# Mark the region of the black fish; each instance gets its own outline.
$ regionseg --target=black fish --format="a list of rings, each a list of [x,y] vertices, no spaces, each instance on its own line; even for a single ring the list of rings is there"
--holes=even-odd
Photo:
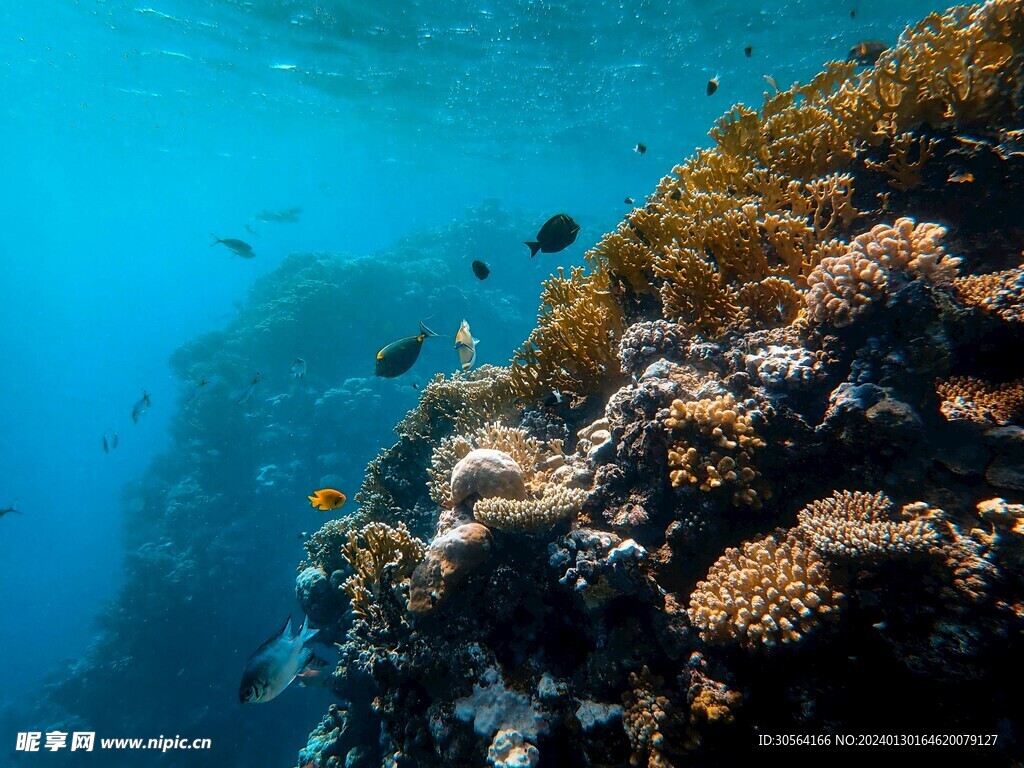
[[[706,92],[708,96],[713,95],[717,90],[719,86],[719,82],[718,75],[717,75],[708,81],[706,88]]]
[[[218,244],[223,244],[237,255],[246,258],[253,258],[255,255],[251,246],[242,240],[230,238],[224,239],[219,238],[211,233],[211,237],[215,239],[211,246],[212,247]]]
[[[634,199],[628,196],[624,198],[624,203],[628,205],[633,205],[635,201],[634,200]]]
[[[563,250],[574,242],[580,228],[567,214],[561,213],[550,218],[541,228],[537,236],[537,240],[524,242],[530,249],[532,259],[538,252],[549,253],[555,253]]]
[[[420,353],[423,340],[429,337],[435,337],[439,335],[426,327],[421,320],[419,335],[406,337],[388,344],[377,353],[375,374],[387,378],[394,378],[408,371],[416,361]]]
[[[131,416],[133,423],[138,423],[139,419],[151,406],[151,400],[148,392],[144,390],[142,398],[134,404]]]
[[[647,150],[646,144],[641,143],[637,143],[634,149],[634,152],[641,156],[645,154]]]
[[[849,52],[846,61],[869,66],[874,65],[881,54],[890,48],[886,43],[878,40],[865,40],[852,47]]]
[[[747,58],[751,58],[753,49],[752,46],[749,45],[744,48],[744,53],[746,57]]]
[[[490,269],[483,261],[477,260],[472,261],[472,270],[475,276],[480,280],[486,280],[490,273]]]
[[[103,435],[102,442],[103,449],[105,454],[109,454],[110,450],[107,439],[106,435]]]

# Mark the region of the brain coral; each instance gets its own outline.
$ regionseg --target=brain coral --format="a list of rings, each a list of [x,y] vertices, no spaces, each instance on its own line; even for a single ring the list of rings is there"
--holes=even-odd
[[[470,452],[456,464],[451,473],[451,501],[457,504],[469,497],[475,495],[483,498],[498,497],[510,499],[523,499],[526,495],[526,489],[521,468],[511,456],[503,451],[487,448],[479,448]]]
[[[809,318],[815,322],[829,324],[838,328],[850,325],[873,303],[892,291],[895,285],[903,281],[905,273],[938,284],[951,284],[956,275],[960,258],[948,256],[938,241],[945,235],[945,228],[931,223],[916,224],[912,219],[904,217],[897,220],[894,225],[877,225],[868,232],[858,236],[838,254],[824,257],[807,278],[809,288],[805,300]]]
[[[691,595],[688,616],[704,641],[715,644],[739,644],[751,650],[799,642],[824,619],[835,616],[843,597],[828,584],[829,571],[825,561],[802,539],[790,533],[781,543],[772,536],[743,544],[742,549],[729,548],[709,570],[706,580],[699,582]]]
[[[872,493],[844,491],[835,492],[832,497],[814,501],[798,513],[799,529],[807,538],[816,551],[834,557],[857,558],[887,556],[924,551],[939,542],[939,534],[927,520],[918,517],[896,521],[891,517],[892,501],[882,492]],[[917,511],[916,505],[908,505],[904,512]]]

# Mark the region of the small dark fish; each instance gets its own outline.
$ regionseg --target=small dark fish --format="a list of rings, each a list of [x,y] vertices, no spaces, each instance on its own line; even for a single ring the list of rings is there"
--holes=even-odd
[[[874,65],[881,54],[890,48],[886,43],[878,40],[865,40],[852,47],[849,52],[846,61],[868,66]]]
[[[294,208],[290,208],[278,211],[262,210],[254,216],[255,220],[271,223],[297,223],[301,214],[303,209],[298,207]]]
[[[419,384],[414,382],[412,385],[413,389],[414,389],[418,391],[419,389]]]
[[[109,454],[110,450],[107,439],[106,435],[104,434],[102,439],[102,443],[103,449],[105,454]]]
[[[14,503],[13,503],[8,507],[0,510],[0,518],[12,513],[23,514],[21,511],[15,508],[15,504],[17,503],[17,498]]]
[[[633,205],[635,201],[634,200],[634,199],[628,196],[624,198],[624,203],[628,205]]]
[[[300,379],[305,376],[307,369],[306,363],[302,357],[296,359],[291,369],[291,374],[293,378]]]
[[[211,233],[211,237],[215,239],[211,246],[212,247],[218,244],[223,244],[235,254],[244,258],[253,258],[255,255],[251,246],[247,243],[241,240],[232,238],[222,239]]]
[[[263,703],[271,700],[283,692],[313,658],[313,652],[303,646],[320,631],[308,628],[308,616],[299,632],[294,638],[291,634],[291,617],[281,631],[261,645],[250,657],[244,670],[239,690],[240,703]]]
[[[138,423],[139,419],[151,406],[151,401],[147,391],[144,390],[142,398],[134,404],[131,416],[133,423]]]
[[[543,403],[545,406],[552,407],[562,404],[564,397],[563,393],[559,390],[555,389],[544,399]]]
[[[397,340],[387,345],[376,354],[376,375],[388,378],[394,378],[408,371],[417,360],[421,350],[422,343],[426,338],[439,336],[431,330],[420,321],[420,334]]]
[[[239,404],[243,404],[249,401],[253,395],[258,385],[262,379],[260,371],[257,371],[252,381],[242,392],[236,402]]]
[[[753,50],[752,46],[748,45],[744,47],[744,53],[746,58],[751,58]]]
[[[532,259],[538,252],[549,253],[555,253],[563,250],[574,242],[580,228],[578,224],[566,214],[560,213],[549,219],[541,228],[537,236],[537,240],[524,242],[530,249]]]
[[[856,18],[856,9],[851,9],[850,12],[850,18],[852,19]]]
[[[641,156],[645,154],[647,150],[647,146],[642,143],[637,143],[634,149],[635,153]]]
[[[490,273],[490,269],[485,262],[478,260],[474,260],[471,265],[473,273],[480,280],[486,280]]]
[[[706,88],[706,92],[708,96],[713,95],[717,90],[719,86],[719,76],[717,75],[708,81]]]

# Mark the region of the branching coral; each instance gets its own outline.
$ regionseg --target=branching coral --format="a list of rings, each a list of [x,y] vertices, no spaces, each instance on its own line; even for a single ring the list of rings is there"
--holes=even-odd
[[[1006,322],[1015,323],[1024,323],[1024,268],[1019,268],[993,273],[960,277],[953,281],[955,295],[965,304],[995,315]]]
[[[673,768],[668,756],[673,750],[673,736],[680,723],[680,714],[669,698],[661,692],[665,680],[652,674],[646,666],[639,673],[629,673],[630,690],[623,694],[623,726],[633,751],[629,765],[639,768]]]
[[[909,505],[904,511],[910,519],[894,520],[892,514],[892,501],[882,492],[872,493],[841,491],[828,498],[814,501],[798,513],[799,529],[816,551],[834,558],[865,558],[884,557],[925,551],[939,543],[939,535],[928,520],[919,515],[908,514],[917,510]]]
[[[354,573],[343,583],[343,589],[351,599],[353,613],[367,620],[374,615],[384,572],[388,570],[389,582],[397,587],[410,578],[416,566],[423,558],[426,551],[426,544],[411,534],[403,523],[392,526],[381,523],[371,523],[356,531],[350,531],[341,553]]]
[[[573,268],[568,278],[560,267],[558,275],[545,281],[537,327],[514,355],[510,373],[511,388],[517,397],[531,399],[556,389],[584,394],[596,392],[618,377],[618,366],[615,353],[622,326],[622,311],[612,294],[610,273],[603,260],[594,259],[592,271],[587,275],[582,268]]]
[[[889,175],[888,184],[899,191],[907,191],[920,185],[922,180],[922,170],[927,161],[933,157],[933,151],[939,142],[929,138],[916,138],[913,133],[905,132],[895,137],[892,142],[892,150],[885,162],[865,161],[865,166],[869,169]]]
[[[951,284],[961,259],[949,256],[938,242],[945,234],[945,228],[931,223],[915,224],[914,220],[905,217],[897,220],[893,226],[877,225],[868,232],[858,236],[840,254],[824,258],[808,277],[809,290],[805,296],[809,318],[815,322],[830,324],[837,328],[850,325],[876,301],[889,294],[907,273],[939,285]]]
[[[731,392],[717,397],[690,402],[674,400],[664,425],[671,431],[674,444],[669,451],[672,485],[678,488],[693,485],[706,492],[721,487],[732,490],[732,501],[737,505],[744,504],[759,508],[762,502],[753,485],[759,474],[752,466],[754,453],[766,444],[756,433],[751,410],[738,404]]]
[[[772,536],[743,544],[742,549],[729,548],[710,569],[706,580],[699,582],[691,595],[688,616],[704,641],[715,644],[739,644],[751,649],[799,642],[824,619],[835,617],[843,597],[828,584],[829,570],[821,556],[799,537],[790,534],[781,543]]]
[[[940,408],[944,416],[950,421],[963,420],[984,424],[989,423],[1004,425],[1024,420],[1024,379],[998,384],[987,382],[971,376],[958,376],[936,383],[936,393],[942,401]]]
[[[580,510],[587,497],[587,491],[551,483],[545,486],[539,498],[531,498],[524,500],[515,500],[496,497],[481,500],[476,503],[473,510],[475,519],[492,528],[527,533],[535,533],[547,531],[555,524],[561,520],[575,516]]]

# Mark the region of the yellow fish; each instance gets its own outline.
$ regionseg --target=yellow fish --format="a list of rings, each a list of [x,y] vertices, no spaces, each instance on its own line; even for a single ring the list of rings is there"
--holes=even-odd
[[[315,491],[314,494],[307,497],[311,503],[312,507],[324,511],[328,511],[342,507],[345,504],[347,496],[339,491],[330,488],[326,488]]]

